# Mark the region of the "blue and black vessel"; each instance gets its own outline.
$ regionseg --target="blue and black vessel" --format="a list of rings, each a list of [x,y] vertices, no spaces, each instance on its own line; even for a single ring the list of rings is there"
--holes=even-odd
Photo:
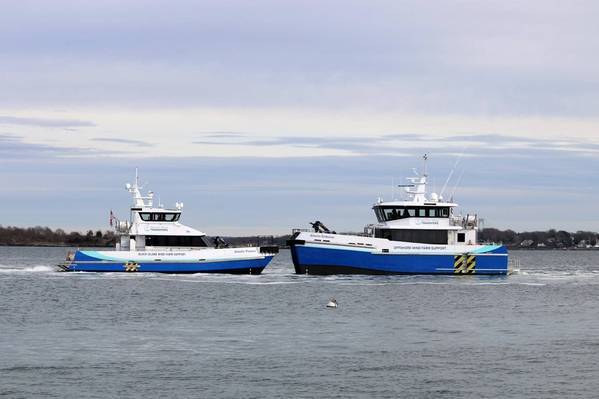
[[[318,221],[312,224],[313,230],[294,229],[292,239],[287,242],[290,247],[295,270],[299,274],[395,274],[506,275],[512,272],[508,258],[508,250],[504,245],[478,243],[479,217],[475,214],[459,215],[456,211],[457,204],[452,201],[445,201],[442,196],[434,193],[428,196],[426,192],[427,177],[425,155],[425,166],[423,174],[408,178],[408,184],[400,186],[405,189],[406,199],[386,202],[380,199],[372,207],[379,223],[366,226],[363,234],[335,234]]]

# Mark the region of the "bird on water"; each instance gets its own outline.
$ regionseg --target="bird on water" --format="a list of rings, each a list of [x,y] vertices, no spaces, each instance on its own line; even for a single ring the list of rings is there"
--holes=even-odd
[[[338,306],[338,304],[335,298],[330,298],[330,299],[326,306],[328,308],[337,308]]]

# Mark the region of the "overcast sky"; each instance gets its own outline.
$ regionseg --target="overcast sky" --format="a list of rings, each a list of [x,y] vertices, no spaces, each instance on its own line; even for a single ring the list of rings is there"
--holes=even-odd
[[[0,7],[0,196],[3,200],[0,225],[45,225],[70,229],[105,228],[110,208],[123,217],[130,202],[123,183],[132,180],[135,165],[165,205],[185,202],[183,221],[211,234],[284,233],[318,218],[338,230],[358,230],[375,219],[370,208],[377,197],[391,198],[391,184],[410,174],[424,152],[430,153],[431,178],[438,191],[458,159],[455,176],[462,175],[455,196],[465,212],[479,212],[489,226],[519,230],[556,228],[598,230],[599,110],[599,3],[592,1],[295,1],[43,1],[1,1]]]

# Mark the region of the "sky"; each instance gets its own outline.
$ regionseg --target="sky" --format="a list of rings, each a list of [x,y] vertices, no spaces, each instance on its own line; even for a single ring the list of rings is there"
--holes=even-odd
[[[375,222],[371,207],[379,196],[386,200],[399,196],[394,187],[421,165],[421,155],[429,154],[430,190],[440,191],[450,173],[454,177],[448,186],[463,213],[478,213],[487,226],[520,231],[540,229],[599,230],[599,215],[594,206],[598,196],[599,136],[599,3],[592,1],[325,1],[151,1],[1,0],[0,6],[0,171],[1,225],[60,227],[69,230],[106,229],[110,210],[125,219],[130,200],[123,184],[132,181],[137,166],[143,182],[168,206],[184,201],[183,222],[213,235],[283,234],[317,219],[339,231],[360,231],[365,224]]]

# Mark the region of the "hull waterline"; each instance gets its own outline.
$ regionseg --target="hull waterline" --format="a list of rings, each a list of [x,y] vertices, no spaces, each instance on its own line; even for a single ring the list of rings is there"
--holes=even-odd
[[[300,240],[290,240],[289,244],[296,274],[328,275],[341,274],[364,274],[375,275],[408,274],[481,275],[506,275],[510,273],[506,248],[502,246],[489,246],[474,253],[462,252],[438,254],[415,253],[407,254],[384,253],[359,249],[346,248],[333,245],[318,245],[312,246]]]

